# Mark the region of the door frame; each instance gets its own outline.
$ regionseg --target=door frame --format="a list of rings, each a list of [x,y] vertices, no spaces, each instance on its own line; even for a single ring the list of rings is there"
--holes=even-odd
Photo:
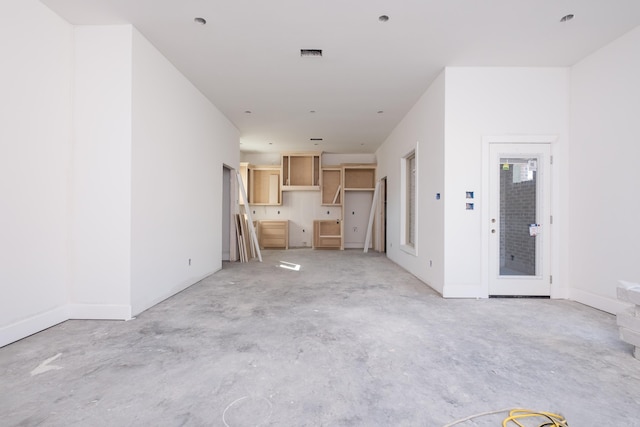
[[[226,207],[222,202],[220,207],[224,210],[227,210],[229,223],[226,227],[223,223],[222,230],[222,239],[228,239],[229,243],[229,261],[234,262],[238,261],[238,253],[235,226],[235,216],[238,212],[238,194],[239,190],[236,176],[237,174],[237,169],[223,163],[223,175],[227,169],[228,170],[229,176],[229,184],[228,188],[224,188],[224,175],[222,192],[229,191],[228,197],[229,203]],[[221,250],[221,254],[225,257]],[[221,246],[223,243],[221,240]]]
[[[490,209],[489,196],[491,191],[490,186],[490,178],[491,169],[490,148],[492,144],[549,144],[551,156],[553,157],[555,144],[558,139],[558,135],[496,135],[482,137],[482,187],[483,201],[481,211],[481,235],[483,251],[481,251],[482,279],[482,294],[486,299],[489,295],[491,254],[489,250],[490,246]],[[550,274],[553,274],[554,258],[553,247],[553,243],[556,239],[554,228],[549,225],[550,230],[548,234],[550,239],[549,270]],[[549,211],[552,216],[554,209],[553,202],[553,194],[550,193],[550,201]],[[553,178],[550,170],[547,177],[551,183],[549,187],[551,192],[553,193]],[[550,295],[554,296],[554,290],[557,285],[551,282]]]

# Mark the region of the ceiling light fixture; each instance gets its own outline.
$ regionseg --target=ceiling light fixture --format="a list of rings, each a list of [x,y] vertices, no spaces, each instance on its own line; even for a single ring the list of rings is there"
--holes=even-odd
[[[378,20],[383,23],[388,21],[389,20],[389,16],[387,15],[382,15],[378,17]]]
[[[567,14],[561,18],[560,22],[564,23],[570,21],[574,18],[574,15],[572,14]]]
[[[194,17],[194,22],[200,25],[205,25],[207,23],[206,19],[205,19],[201,17],[196,17],[195,19]]]

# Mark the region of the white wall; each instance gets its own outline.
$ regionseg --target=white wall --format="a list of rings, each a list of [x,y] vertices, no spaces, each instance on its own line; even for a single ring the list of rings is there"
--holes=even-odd
[[[640,157],[640,121],[638,117],[640,110],[640,26],[622,37],[579,62],[571,70],[571,139],[570,156],[571,168],[569,201],[571,205],[568,224],[570,232],[570,260],[571,298],[612,313],[620,309],[615,292],[618,279],[640,282],[640,228],[638,224],[640,208],[640,169],[637,164]]]
[[[132,27],[127,25],[114,26],[80,26],[75,28],[74,141],[73,180],[73,278],[70,290],[71,316],[77,318],[100,318],[125,319],[130,318],[131,250],[131,107]]]
[[[375,154],[371,153],[349,153],[345,154],[331,153],[323,153],[322,158],[322,166],[338,166],[341,164],[365,164],[376,163],[376,158]]]
[[[0,204],[0,287],[0,347],[70,318],[127,318],[144,309],[221,267],[222,237],[222,164],[237,167],[239,160],[239,135],[236,128],[131,26],[71,26],[35,0],[11,0],[0,2],[0,33],[3,65],[0,69]],[[186,268],[189,256],[193,267]]]
[[[187,79],[138,32],[133,30],[133,128],[132,195],[132,285],[131,290],[133,314],[138,313],[218,270],[222,267],[222,213],[223,163],[238,169],[239,159],[239,132]]]
[[[568,70],[563,68],[504,68],[455,67],[446,69],[445,184],[446,201],[445,206],[445,272],[446,282],[444,295],[454,297],[487,297],[488,290],[483,282],[483,255],[487,251],[481,234],[488,228],[483,222],[482,213],[488,195],[482,194],[483,166],[483,136],[510,135],[554,135],[558,137],[552,149],[554,160],[552,182],[554,229],[558,229],[563,216],[559,206],[565,191],[561,184],[562,180],[554,174],[566,167],[566,153],[568,142]],[[554,265],[558,269],[562,243],[555,233],[552,237]],[[466,211],[466,191],[474,191],[476,195],[475,211]],[[564,286],[557,279],[554,287]]]
[[[387,253],[389,258],[428,284],[439,292],[443,292],[444,282],[444,186],[444,138],[445,74],[441,73],[393,131],[376,153],[378,161],[378,178],[387,177]],[[417,147],[418,149],[417,169],[418,227],[417,240],[418,246],[416,255],[410,254],[400,249],[400,195],[401,191],[400,174],[401,158]],[[441,200],[436,200],[436,193],[441,193]]]
[[[2,0],[0,6],[0,132],[0,346],[67,319],[67,285],[69,278],[69,237],[72,91],[72,27],[35,0]]]

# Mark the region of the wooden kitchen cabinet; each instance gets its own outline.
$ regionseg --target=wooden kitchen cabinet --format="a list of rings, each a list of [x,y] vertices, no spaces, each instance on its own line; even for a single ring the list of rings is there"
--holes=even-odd
[[[289,220],[260,220],[258,223],[258,237],[260,248],[273,248],[288,249],[288,245],[289,237],[288,239]]]
[[[281,171],[280,166],[249,166],[249,201],[251,205],[282,205],[282,200],[280,183]]]
[[[314,220],[314,235],[313,246],[314,248],[337,249],[342,249],[342,221],[334,219],[332,220]]]
[[[338,166],[336,167],[326,167],[322,168],[321,189],[321,204],[324,206],[341,206],[342,202],[342,168]]]
[[[321,158],[321,152],[310,152],[308,153],[283,153],[281,162],[282,168],[282,191],[307,190],[320,190],[320,184]]]
[[[375,189],[376,181],[376,166],[364,164],[362,165],[344,165],[343,168],[343,180],[342,178],[343,186],[345,191],[354,190],[360,191],[367,190],[373,191]]]

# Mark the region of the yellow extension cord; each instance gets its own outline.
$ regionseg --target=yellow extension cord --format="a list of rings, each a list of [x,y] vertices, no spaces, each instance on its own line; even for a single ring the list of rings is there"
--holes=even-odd
[[[513,409],[509,411],[509,416],[503,420],[502,425],[503,427],[507,427],[510,422],[514,423],[520,427],[525,427],[524,425],[517,421],[518,419],[529,418],[543,418],[546,420],[541,425],[553,427],[568,427],[568,423],[564,417],[560,415],[548,412],[539,412],[523,409]]]
[[[519,427],[526,427],[525,425],[518,421],[527,418],[543,418],[544,420],[538,427],[569,427],[567,420],[561,415],[548,412],[527,410],[528,409],[514,408],[512,409],[505,409],[481,413],[464,418],[445,425],[444,427],[450,427],[478,417],[508,412],[510,414],[502,421],[502,427],[508,427],[512,423]]]

